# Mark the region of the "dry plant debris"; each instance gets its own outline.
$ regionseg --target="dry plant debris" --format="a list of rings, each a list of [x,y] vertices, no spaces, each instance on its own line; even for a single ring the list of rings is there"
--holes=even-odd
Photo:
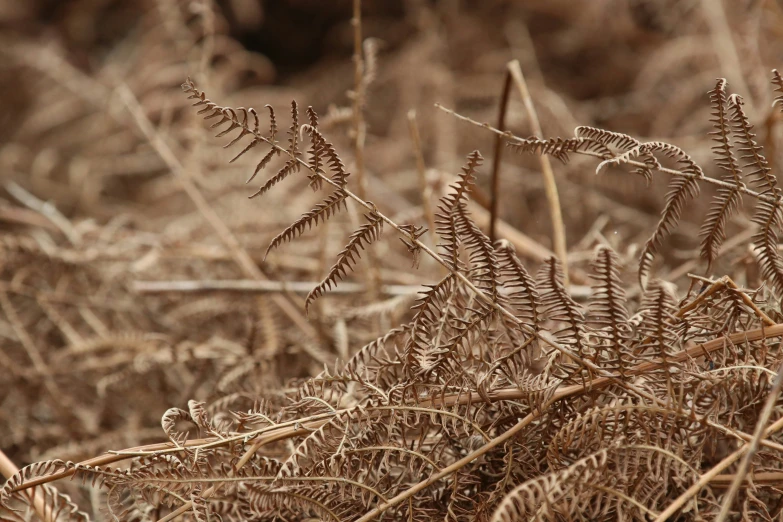
[[[0,520],[12,522],[224,520],[443,520],[508,522],[523,520],[783,520],[782,266],[779,242],[783,200],[776,173],[781,158],[776,126],[783,103],[783,77],[775,70],[763,88],[758,69],[767,63],[761,44],[777,35],[783,15],[771,2],[627,2],[627,18],[604,29],[672,67],[634,62],[633,72],[602,59],[581,58],[595,75],[580,83],[567,74],[558,92],[543,81],[559,77],[542,60],[604,49],[600,34],[569,51],[575,37],[593,33],[612,2],[594,2],[577,17],[568,2],[524,3],[528,24],[509,24],[503,47],[475,34],[515,8],[500,0],[470,9],[453,2],[410,2],[402,16],[355,0],[341,7],[351,67],[315,66],[272,89],[275,64],[243,47],[232,33],[232,17],[262,25],[267,5],[235,0],[220,9],[209,0],[161,0],[123,8],[141,12],[122,37],[99,34],[44,45],[20,31],[2,31],[3,73],[15,73],[26,89],[18,111],[8,109],[0,149],[6,199],[0,200],[0,422]],[[533,19],[570,23],[559,39],[534,29]],[[36,16],[21,6],[2,15],[30,23]],[[465,53],[449,67],[442,66],[450,44]],[[659,89],[679,87],[663,111]],[[100,8],[83,3],[81,15],[98,21]],[[79,48],[89,50],[89,67],[73,60]],[[436,63],[417,77],[405,68]],[[738,47],[758,50],[742,63]],[[489,166],[480,154],[496,146]],[[621,95],[606,85],[632,85]],[[634,133],[614,130],[627,119]]]

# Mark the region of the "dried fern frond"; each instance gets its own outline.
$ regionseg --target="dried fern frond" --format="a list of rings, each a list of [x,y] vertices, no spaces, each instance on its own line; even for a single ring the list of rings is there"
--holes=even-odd
[[[366,367],[369,362],[376,358],[379,351],[384,349],[387,343],[397,338],[408,331],[409,327],[405,325],[390,330],[382,336],[375,340],[367,344],[357,351],[345,365],[341,374],[349,376],[356,376],[362,367]]]
[[[678,320],[676,316],[677,304],[667,285],[659,280],[652,280],[648,285],[644,295],[640,310],[642,321],[639,330],[644,336],[643,342],[635,347],[636,352],[648,357],[666,362],[680,351],[679,338],[676,328]]]
[[[47,484],[36,489],[34,501],[43,509],[43,513],[37,513],[41,521],[64,522],[91,522],[91,518],[86,512],[82,511],[69,495],[61,492]],[[30,519],[28,512],[31,510],[30,499],[23,495],[15,495],[1,500],[0,503],[0,517],[10,522],[25,522]]]
[[[364,216],[368,223],[363,224],[350,236],[348,244],[345,247],[337,256],[337,260],[321,283],[308,294],[305,301],[305,308],[308,309],[311,303],[320,296],[334,284],[336,284],[337,280],[342,280],[347,272],[353,270],[352,266],[357,260],[353,257],[359,258],[360,254],[359,250],[364,248],[371,243],[377,240],[382,232],[382,228],[383,222],[377,213],[370,213]]]
[[[626,134],[604,130],[604,129],[586,126],[580,126],[575,129],[575,136],[579,138],[587,138],[593,140],[606,146],[612,146],[623,152],[639,147],[642,143],[638,140]]]
[[[265,105],[269,112],[270,126],[269,134],[267,138],[272,147],[257,165],[251,177],[246,180],[246,184],[253,180],[258,173],[268,164],[275,155],[279,155],[280,151],[276,148],[277,124],[273,107]],[[240,134],[223,147],[226,149],[241,139],[247,134],[251,132],[245,129],[247,119],[251,114],[254,118],[254,131],[258,132],[258,117],[255,110],[251,109],[247,111],[243,110],[244,118],[243,123],[237,124],[232,124],[228,129],[217,134],[216,137],[221,137],[238,127],[242,127]],[[260,140],[254,137],[248,145],[233,158],[228,163],[232,163],[241,157],[252,148],[259,144]]]
[[[780,222],[780,195],[775,179],[768,176],[769,168],[742,108],[742,99],[737,95],[728,95],[725,80],[721,79],[710,93],[714,130],[710,133],[718,144],[713,149],[719,168],[725,172],[724,179],[707,178],[690,156],[676,146],[662,142],[643,143],[627,135],[589,127],[576,127],[576,138],[592,140],[604,147],[615,147],[619,152],[603,152],[579,147],[577,142],[557,139],[545,140],[540,143],[512,136],[511,144],[517,143],[521,149],[554,156],[563,160],[567,151],[602,157],[602,161],[597,168],[597,172],[609,165],[633,164],[649,181],[654,171],[663,171],[673,176],[661,218],[652,235],[642,248],[639,270],[640,282],[645,285],[651,269],[654,257],[663,241],[678,225],[684,205],[698,195],[700,182],[707,182],[718,186],[718,192],[701,228],[701,254],[711,268],[725,238],[725,229],[729,219],[738,207],[743,193],[752,196],[758,200],[754,221],[761,228],[754,240],[763,277],[771,282],[776,289],[780,287],[781,262],[775,247],[778,227]],[[660,153],[678,162],[678,169],[670,169],[662,166],[655,153]],[[758,187],[758,192],[750,191],[744,184],[744,168],[754,169],[749,175],[753,186]],[[783,92],[783,80],[778,72],[773,70],[773,83],[778,91]],[[737,146],[743,165],[738,164],[733,148]]]
[[[160,280],[238,277],[229,252],[199,232],[203,216],[134,218],[132,228],[74,221],[72,235],[56,227],[2,222],[4,227],[34,227],[30,234],[0,240],[8,255],[0,267],[0,336],[10,347],[0,351],[0,371],[11,385],[0,414],[0,447],[19,448],[32,441],[16,412],[27,421],[52,418],[34,445],[59,444],[65,437],[87,437],[122,416],[131,427],[149,425],[148,412],[124,404],[173,403],[159,420],[160,443],[137,447],[138,441],[96,443],[135,447],[98,456],[80,464],[45,462],[14,475],[1,492],[2,518],[30,522],[36,517],[27,494],[46,482],[71,476],[106,496],[73,496],[75,503],[107,504],[109,518],[136,522],[150,519],[240,522],[247,520],[421,521],[550,520],[651,520],[697,484],[700,489],[673,517],[710,521],[735,474],[713,467],[746,452],[783,354],[778,293],[780,191],[739,99],[720,81],[712,96],[718,160],[724,179],[706,178],[692,157],[675,146],[590,127],[577,127],[574,139],[521,139],[500,130],[498,135],[520,151],[553,155],[564,162],[576,153],[599,158],[600,166],[627,165],[647,179],[664,173],[672,178],[662,217],[642,252],[641,289],[625,280],[617,251],[632,253],[647,224],[626,220],[613,204],[595,210],[588,200],[564,220],[583,227],[600,212],[602,217],[571,251],[573,284],[569,289],[556,259],[544,261],[535,280],[522,260],[525,243],[511,226],[505,229],[521,254],[506,239],[491,243],[467,207],[482,159],[476,150],[439,204],[435,254],[418,224],[400,224],[350,188],[346,157],[339,155],[314,109],[293,104],[286,140],[276,111],[218,107],[189,81],[184,88],[227,144],[259,155],[249,182],[265,169],[272,170],[254,196],[275,192],[255,213],[235,206],[233,190],[217,172],[210,146],[176,133],[181,111],[168,109],[168,97],[140,100],[136,110],[150,120],[150,143],[127,142],[127,151],[171,144],[172,157],[193,152],[180,163],[205,167],[194,184],[247,251],[250,268],[260,268],[262,248],[257,237],[274,237],[267,252],[330,220],[350,199],[366,212],[331,265],[325,255],[339,229],[321,227],[321,242],[300,241],[296,255],[279,258],[262,274],[283,279],[315,274],[322,281],[307,295],[306,308],[348,277],[369,244],[378,255],[369,281],[418,290],[423,277],[437,276],[411,310],[402,310],[412,297],[376,302],[381,291],[331,307],[334,294],[314,318],[314,335],[304,338],[305,323],[288,322],[266,309],[270,296],[232,289],[233,294],[201,296],[176,293],[130,294],[125,286],[137,277]],[[724,189],[706,220],[703,251],[710,264],[729,246],[746,254],[729,279],[694,277],[685,296],[660,280],[647,281],[654,256],[676,259],[684,251],[664,245],[682,218],[705,182]],[[357,178],[365,169],[361,133],[382,121],[390,124],[367,140],[366,158],[377,162],[372,172],[405,172],[403,153],[385,151],[381,138],[396,133],[395,121],[364,113],[368,84],[389,79],[376,75],[373,42],[361,49],[361,2],[354,2],[357,70],[354,133]],[[775,483],[783,469],[778,433],[766,432],[730,516],[775,520],[783,497]],[[743,194],[757,200],[752,254],[740,242],[723,242],[735,201]],[[385,190],[409,191],[403,175],[373,182],[394,216],[432,217]],[[589,110],[607,122],[620,104],[652,106],[657,98],[648,87],[636,94],[604,100]],[[83,399],[95,388],[101,393],[101,415],[76,419],[59,395]],[[383,227],[395,229],[411,254],[430,256],[416,275],[405,268],[404,249],[380,236]],[[131,185],[161,201],[180,190],[157,175]],[[56,519],[84,521],[61,492],[44,491]],[[424,144],[435,140],[438,165],[452,160],[442,127],[422,127]],[[327,190],[299,220],[287,208],[313,197],[303,186]],[[209,42],[222,46],[206,23],[195,48],[210,65]],[[517,226],[535,222],[539,201],[509,215]],[[208,10],[208,2],[166,1],[168,10]],[[564,194],[583,196],[580,176],[563,177]],[[587,246],[597,241],[589,289],[584,286]],[[757,285],[753,253],[770,288],[746,290]],[[425,193],[443,183],[428,180],[422,153],[421,178]],[[31,167],[31,181],[58,180],[63,172],[42,176]],[[687,118],[678,135],[690,135],[699,118]],[[165,222],[172,237],[153,236],[154,227]],[[687,259],[670,274],[691,271],[695,259]],[[123,340],[120,331],[160,332]],[[263,289],[287,290],[283,280]],[[556,113],[560,101],[541,105]],[[269,129],[258,120],[268,111]],[[166,30],[180,31],[178,18]],[[466,86],[456,81],[456,98]]]
[[[583,312],[564,287],[562,269],[557,259],[553,257],[547,260],[540,268],[535,281],[541,295],[541,307],[543,315],[549,320],[561,324],[562,326],[552,331],[560,343],[568,347],[581,358],[596,362],[595,353],[585,341],[585,324]],[[554,352],[550,355],[556,358],[554,375],[561,379],[568,379],[578,368],[567,356],[559,352]]]
[[[591,342],[598,361],[602,366],[624,375],[632,364],[628,345],[631,335],[625,293],[619,273],[619,257],[608,247],[598,247],[593,261],[594,279],[589,305],[587,324],[591,328],[590,336],[596,340]]]
[[[500,240],[494,245],[501,273],[504,278],[503,286],[507,291],[507,299],[515,314],[520,320],[536,329],[542,328],[541,320],[539,316],[541,307],[540,298],[535,281],[517,256],[513,245],[506,240]]]
[[[478,151],[474,151],[468,157],[468,162],[462,169],[457,180],[452,186],[452,192],[443,196],[439,202],[437,211],[435,215],[436,230],[440,240],[438,246],[443,253],[443,257],[447,262],[450,269],[457,271],[460,267],[459,253],[460,239],[457,220],[460,208],[465,206],[472,186],[475,182],[475,171],[481,164],[483,159]]]
[[[643,444],[637,444],[615,439],[606,447],[589,454],[566,467],[520,485],[507,495],[496,511],[492,520],[498,522],[518,520],[534,516],[540,520],[561,520],[560,516],[573,517],[588,517],[592,520],[630,519],[643,520],[658,513],[676,492],[685,490],[685,486],[698,476],[698,472],[674,452]]]
[[[608,461],[608,450],[603,450],[576,462],[569,467],[520,484],[505,497],[493,515],[492,522],[514,522],[534,517],[539,520],[558,520],[557,514],[562,513],[570,517],[588,512],[587,505],[592,500],[592,495],[586,495],[591,489],[591,484],[598,484],[606,474],[606,468]]]
[[[412,309],[416,312],[411,322],[411,333],[405,347],[405,364],[407,374],[415,374],[432,346],[430,340],[430,329],[447,310],[445,304],[455,290],[456,284],[455,277],[450,274],[438,283],[432,286],[417,302]]]
[[[469,257],[470,264],[469,277],[474,284],[494,301],[499,300],[500,272],[494,249],[488,237],[484,234],[470,217],[464,205],[460,205],[455,209],[454,224],[460,242],[464,245]]]
[[[314,112],[309,109],[307,113],[311,115],[311,124],[302,126],[302,132],[307,133],[312,142],[313,159],[311,161],[311,165],[316,166],[315,170],[319,171],[321,163],[325,162],[331,172],[331,179],[340,189],[346,187],[347,179],[350,174],[346,171],[342,161],[335,150],[333,145],[326,140],[317,128],[317,119]]]
[[[269,179],[253,194],[248,197],[253,198],[262,195],[268,191],[278,183],[283,180],[291,174],[299,170],[299,163],[295,160],[291,159],[286,162],[282,168],[278,170],[278,172]],[[275,149],[271,149],[269,153],[276,152]],[[264,164],[260,167],[263,168]]]
[[[542,139],[531,137],[532,138],[522,139],[518,138],[508,142],[508,146],[518,152],[523,152],[542,155],[548,155],[557,159],[563,163],[567,163],[572,153],[584,152],[593,153],[600,157],[609,158],[613,157],[612,152],[605,145],[591,137],[562,138]]]
[[[775,91],[781,93],[775,98],[773,102],[773,106],[778,104],[783,103],[783,78],[779,72],[775,68],[772,71],[772,82],[775,87]],[[780,109],[783,110],[783,108]]]
[[[90,522],[90,518],[70,497],[47,484],[38,487],[30,494],[23,491],[12,491],[17,486],[23,482],[60,472],[69,468],[73,465],[56,459],[35,463],[20,470],[17,474],[7,480],[0,492],[0,518],[13,522],[25,522],[31,519],[31,514],[35,513],[41,521],[64,522]]]
[[[654,257],[664,240],[677,226],[683,209],[688,201],[698,197],[699,187],[696,177],[676,177],[671,180],[665,200],[665,206],[661,213],[661,217],[652,235],[645,244],[640,257],[639,270],[639,277],[644,287],[651,268]]]
[[[346,194],[340,190],[336,190],[302,216],[273,238],[266,250],[265,259],[271,251],[286,242],[289,242],[300,236],[307,230],[327,220],[345,206]]]
[[[248,182],[252,180],[258,172],[266,166],[271,160],[273,154],[279,154],[276,139],[278,130],[274,110],[271,106],[267,105],[270,115],[270,131],[268,137],[263,137],[260,131],[258,115],[254,108],[247,109],[243,107],[236,109],[220,106],[207,99],[205,93],[196,88],[195,84],[190,77],[182,84],[182,90],[189,95],[188,99],[195,99],[194,107],[202,107],[197,114],[202,115],[205,120],[220,119],[209,127],[215,129],[227,123],[230,124],[222,130],[217,132],[216,137],[222,137],[237,129],[241,131],[225,147],[230,147],[246,136],[251,136],[251,142],[230,161],[235,161],[263,141],[270,144],[272,148],[269,153],[262,158]]]
[[[711,121],[715,129],[710,133],[717,144],[712,148],[718,167],[725,171],[724,180],[732,187],[719,187],[717,196],[713,199],[710,209],[699,233],[701,240],[701,255],[707,262],[709,269],[716,258],[726,235],[725,230],[728,220],[736,211],[740,203],[741,195],[740,189],[743,185],[743,174],[733,152],[733,148],[730,140],[731,128],[727,107],[726,81],[721,79],[709,94],[713,111]]]
[[[323,165],[323,152],[322,147],[325,140],[311,139],[308,151],[309,158],[308,161],[309,171],[308,176],[310,187],[314,190],[320,190],[322,187],[322,179],[319,175],[324,174]],[[318,128],[319,122],[318,115],[312,107],[308,107],[306,112],[311,132]]]
[[[733,94],[729,100],[733,136],[740,154],[740,160],[744,160],[743,168],[754,169],[747,174],[750,184],[758,189],[760,194],[773,198],[772,202],[765,199],[759,199],[752,220],[759,228],[753,238],[763,278],[770,282],[778,293],[783,292],[783,261],[778,250],[778,231],[783,223],[783,210],[781,202],[783,194],[777,184],[777,177],[772,173],[761,147],[755,140],[755,135],[742,107],[743,101],[739,95]]]

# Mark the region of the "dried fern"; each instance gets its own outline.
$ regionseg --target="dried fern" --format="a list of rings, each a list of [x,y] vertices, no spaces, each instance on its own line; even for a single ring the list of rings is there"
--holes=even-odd
[[[713,201],[701,230],[702,246],[701,254],[707,261],[709,268],[718,255],[719,249],[725,238],[725,230],[728,220],[736,211],[739,205],[741,194],[739,190],[742,185],[743,176],[740,167],[735,158],[730,140],[731,131],[727,107],[726,80],[719,80],[717,86],[709,93],[713,110],[713,117],[712,122],[715,129],[711,134],[717,144],[713,149],[717,165],[727,173],[724,177],[725,182],[735,185],[731,188],[719,187],[717,196]]]
[[[347,271],[352,270],[352,264],[355,263],[354,256],[359,257],[359,249],[364,249],[365,246],[377,240],[381,233],[383,222],[377,214],[371,213],[365,216],[367,223],[359,227],[351,236],[347,245],[338,255],[336,262],[322,282],[309,293],[305,301],[305,307],[308,308],[312,301],[319,297],[334,284],[339,279],[343,279]]]
[[[436,219],[438,254],[421,241],[423,227],[399,223],[351,190],[346,164],[318,125],[318,115],[309,107],[302,125],[297,104],[292,102],[287,144],[281,145],[275,109],[268,105],[269,131],[263,133],[256,110],[217,106],[188,80],[183,88],[218,135],[229,139],[228,148],[247,141],[233,161],[266,147],[248,182],[277,161],[282,163],[251,197],[282,190],[283,182],[304,170],[300,182],[318,191],[329,190],[311,210],[276,234],[266,254],[328,220],[352,201],[368,212],[328,271],[317,265],[323,279],[305,298],[306,309],[354,270],[363,249],[380,241],[383,226],[396,230],[411,255],[428,255],[446,274],[424,290],[400,326],[386,330],[355,325],[387,319],[378,311],[397,307],[383,301],[361,314],[361,302],[319,313],[318,334],[307,340],[294,328],[280,327],[261,299],[207,299],[160,305],[161,324],[174,333],[164,337],[82,336],[51,303],[38,303],[47,292],[9,285],[0,289],[4,314],[1,333],[14,341],[13,360],[36,353],[28,332],[34,327],[75,340],[49,360],[40,359],[34,372],[18,371],[13,378],[46,381],[41,390],[54,395],[58,367],[93,354],[107,354],[103,366],[112,367],[112,348],[121,345],[140,352],[100,378],[104,393],[162,367],[180,365],[182,382],[174,384],[188,409],[170,408],[161,416],[162,443],[107,454],[78,464],[50,459],[15,474],[0,491],[2,517],[26,522],[35,516],[28,490],[42,490],[54,520],[87,520],[66,495],[43,484],[69,475],[105,492],[109,515],[116,520],[240,520],[255,519],[360,521],[381,520],[650,520],[686,496],[675,517],[710,520],[732,474],[709,471],[718,463],[744,454],[782,356],[778,340],[783,331],[764,311],[777,318],[774,293],[783,288],[776,237],[781,221],[779,188],[737,96],[728,95],[723,81],[711,92],[717,163],[725,179],[707,178],[692,157],[677,147],[590,127],[578,127],[574,139],[521,139],[502,132],[513,148],[567,160],[576,153],[600,157],[600,167],[629,165],[647,179],[662,172],[672,176],[662,216],[642,251],[639,273],[645,288],[624,282],[619,257],[597,232],[591,287],[567,288],[557,259],[544,261],[534,279],[507,239],[492,243],[467,209],[482,156],[475,150],[439,203]],[[648,279],[654,259],[705,182],[720,187],[702,227],[702,256],[711,270],[719,256],[729,221],[744,194],[757,200],[753,240],[761,271],[773,291],[747,291],[726,278],[714,280],[693,276],[691,292],[677,296],[666,282]],[[782,495],[766,478],[780,479],[783,462],[774,431],[765,434],[732,517],[777,518]],[[76,279],[90,279],[90,260],[76,250],[36,243],[4,241],[18,278],[25,281],[24,259],[50,257],[52,265],[66,264]],[[296,378],[281,382],[280,369],[297,362],[296,351],[308,351],[331,364],[323,369],[291,368]],[[189,397],[202,383],[206,359],[219,366],[211,382],[218,394],[209,404]],[[354,103],[363,111],[365,90],[376,75],[372,44],[363,53],[368,63]],[[383,245],[393,264],[405,250]],[[192,324],[208,320],[199,339],[193,339]],[[93,328],[100,332],[101,319],[91,318]],[[84,315],[85,303],[69,304]],[[67,288],[59,277],[52,288]],[[688,497],[694,483],[702,490]],[[783,93],[783,79],[773,79]]]

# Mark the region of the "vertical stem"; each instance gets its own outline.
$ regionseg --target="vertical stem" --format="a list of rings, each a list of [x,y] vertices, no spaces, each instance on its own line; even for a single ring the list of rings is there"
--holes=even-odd
[[[365,137],[365,124],[363,116],[363,110],[365,101],[364,76],[364,63],[362,53],[362,33],[361,10],[361,0],[353,0],[353,16],[351,22],[353,29],[353,39],[354,51],[353,55],[354,69],[354,87],[352,108],[353,114],[354,147],[356,166],[356,173],[358,181],[358,195],[366,201],[366,182],[364,174],[364,160],[363,153]]]
[[[544,180],[545,190],[549,206],[553,232],[553,249],[556,255],[561,261],[564,273],[564,284],[567,289],[569,282],[569,274],[567,257],[566,236],[555,178],[549,157],[541,154],[539,158]],[[508,70],[514,81],[521,96],[530,120],[533,133],[537,138],[542,139],[543,135],[539,120],[528,89],[520,65],[516,59],[507,64]]]
[[[496,134],[493,159],[493,164],[491,176],[491,196],[490,207],[489,238],[493,245],[497,238],[496,233],[496,222],[498,218],[498,210],[500,195],[499,191],[500,185],[500,165],[505,138],[500,134]],[[508,103],[510,95],[512,79],[511,72],[507,70],[505,76],[500,101],[497,128],[502,131],[505,131],[505,121]]]
[[[319,233],[319,246],[318,267],[316,275],[317,279],[321,280],[327,275],[329,270],[328,253],[329,226],[330,220],[324,220]],[[319,312],[319,323],[323,326],[323,319],[327,316],[328,306],[325,299],[317,300]],[[319,333],[323,342],[323,335],[319,328]]]
[[[215,38],[215,16],[211,0],[202,0],[197,6],[200,12],[202,25],[204,33],[204,39],[202,40],[201,49],[198,66],[199,80],[206,81],[208,77],[208,69],[214,54]]]
[[[420,137],[415,110],[410,110],[407,115],[409,126],[409,130],[412,142],[422,200],[423,211],[434,243],[436,230],[435,219],[431,201],[432,188],[429,185],[426,179],[426,167],[424,161]]]
[[[367,182],[364,166],[364,148],[366,132],[366,125],[363,115],[364,107],[366,100],[366,88],[362,41],[361,0],[353,0],[353,15],[352,19],[354,52],[353,56],[354,68],[353,117],[354,148],[357,182],[357,191],[363,201],[367,201]],[[378,299],[381,280],[376,251],[373,245],[368,245],[367,252],[369,265],[368,276],[368,285],[370,297],[374,302]],[[380,326],[376,319],[374,323],[375,330],[379,330]]]
[[[709,26],[716,57],[719,61],[722,74],[733,84],[742,96],[746,99],[747,111],[752,121],[758,113],[755,106],[753,94],[746,81],[742,66],[742,60],[735,44],[731,29],[722,0],[702,0],[701,3],[704,16]]]

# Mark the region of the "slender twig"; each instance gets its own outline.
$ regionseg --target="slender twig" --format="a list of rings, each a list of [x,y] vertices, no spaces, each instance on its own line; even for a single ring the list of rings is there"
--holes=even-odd
[[[363,56],[362,11],[362,0],[353,0],[353,10],[351,22],[353,33],[354,86],[352,94],[353,140],[358,194],[361,199],[367,200],[368,184],[364,160],[364,151],[366,136],[366,123],[364,117],[364,112],[366,100],[365,64]],[[378,268],[379,263],[374,245],[368,245],[367,252],[369,267],[367,272],[368,288],[371,300],[377,300],[380,283],[380,272]]]
[[[775,321],[759,308],[746,293],[742,291],[736,283],[728,276],[724,276],[717,280],[705,279],[697,275],[687,273],[688,277],[701,279],[711,284],[708,288],[700,293],[695,299],[680,309],[675,317],[684,317],[686,313],[695,308],[710,296],[720,289],[725,287],[735,291],[746,306],[753,310],[758,317],[768,325],[774,325]]]
[[[364,65],[362,43],[362,31],[361,0],[353,0],[353,15],[351,21],[353,33],[354,90],[352,94],[353,128],[353,136],[358,192],[362,199],[367,199],[367,184],[364,169],[364,145],[366,134],[366,126],[363,113],[365,100],[364,77]]]
[[[136,309],[126,305],[121,305],[117,303],[107,303],[102,299],[79,295],[69,295],[64,292],[48,291],[42,291],[36,288],[17,283],[9,283],[4,281],[0,281],[0,292],[5,292],[10,294],[21,295],[39,301],[43,301],[55,303],[62,305],[76,307],[87,307],[117,311],[124,312],[128,312]]]
[[[496,221],[498,217],[498,211],[500,195],[500,165],[506,136],[499,134],[495,138],[491,176],[491,191],[489,231],[488,235],[490,240],[493,244],[497,238],[496,229]],[[498,112],[498,129],[505,130],[505,123],[506,115],[511,88],[512,78],[510,70],[507,69],[504,79],[500,100]]]
[[[319,282],[300,281],[294,282],[285,281],[225,280],[177,280],[175,281],[134,281],[131,286],[134,292],[147,294],[164,293],[230,292],[253,293],[287,293],[308,294]],[[383,285],[380,289],[381,293],[390,296],[397,296],[412,295],[426,291],[429,287],[416,285]],[[366,286],[357,283],[343,282],[330,291],[334,294],[360,294],[366,292]],[[586,299],[590,294],[591,290],[589,286],[573,285],[569,289],[569,294],[576,299]],[[500,288],[500,294],[506,293]]]
[[[764,484],[778,484],[783,483],[783,472],[757,472],[759,473],[749,472],[744,478],[745,482],[752,481],[755,485]],[[727,487],[732,483],[736,475],[737,474],[719,474],[714,476],[710,481],[710,485],[714,487]]]
[[[180,280],[176,281],[134,281],[132,287],[135,292],[142,293],[163,293],[172,292],[183,293],[213,291],[254,293],[288,293],[307,294],[320,283],[316,281],[277,281],[265,280],[261,281],[251,280]],[[416,285],[383,285],[380,289],[381,293],[390,296],[409,295],[426,291],[428,287]],[[343,282],[330,292],[334,294],[352,294],[363,293],[367,291],[366,286],[358,283]]]
[[[749,87],[746,81],[740,56],[734,41],[733,32],[729,24],[723,4],[723,0],[701,0],[702,12],[709,26],[712,43],[716,57],[719,61],[722,74],[729,78],[730,82],[736,85],[740,94],[746,99],[748,113],[753,119],[757,113],[752,95],[753,91]]]
[[[6,479],[10,479],[19,472],[19,470],[10,459],[6,456],[4,452],[0,448],[0,472]]]
[[[564,274],[564,285],[568,288],[568,265],[566,237],[557,187],[553,169],[549,157],[545,155],[540,155],[539,159],[543,175],[545,191],[549,207],[553,233],[553,248],[562,265]],[[521,96],[529,118],[533,133],[538,139],[543,139],[543,132],[521,68],[517,59],[507,63],[507,68]]]
[[[51,220],[43,216],[38,212],[16,206],[6,205],[0,206],[0,221],[17,224],[39,227],[54,231],[60,231],[60,228],[53,224]]]

